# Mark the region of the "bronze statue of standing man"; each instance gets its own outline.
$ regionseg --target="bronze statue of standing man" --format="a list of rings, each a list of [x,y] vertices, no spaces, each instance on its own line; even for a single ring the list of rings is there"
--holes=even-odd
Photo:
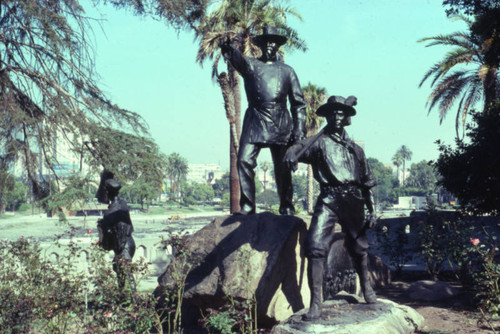
[[[238,155],[238,171],[240,180],[241,192],[240,205],[241,209],[240,214],[254,214],[256,210],[255,195],[255,168],[257,164],[257,156],[262,148],[270,148],[274,165],[275,177],[280,203],[279,213],[285,215],[293,215],[295,211],[292,201],[293,193],[291,172],[283,163],[283,158],[289,144],[293,143],[305,137],[305,102],[299,81],[293,69],[276,58],[279,47],[286,43],[287,38],[279,34],[276,27],[264,27],[262,34],[255,37],[252,41],[261,48],[262,56],[258,58],[245,57],[227,41],[221,45],[221,50],[225,58],[239,73],[243,77],[248,103],[248,108],[245,113]],[[287,108],[287,99],[290,104],[290,112]]]
[[[101,181],[96,196],[99,202],[105,204],[109,204],[108,208],[104,213],[102,218],[98,220],[99,243],[102,248],[106,250],[113,250],[115,254],[113,261],[113,269],[117,275],[119,289],[123,291],[127,284],[134,294],[136,290],[134,277],[129,271],[127,265],[132,259],[134,255],[136,246],[132,236],[133,228],[128,206],[125,201],[118,196],[121,187],[121,183],[114,179],[113,173],[108,170],[104,169],[100,175]]]
[[[308,313],[304,315],[304,320],[314,320],[319,318],[321,314],[323,277],[324,273],[324,263],[333,238],[334,224],[339,223],[342,227],[342,231],[345,235],[345,246],[353,261],[356,270],[360,278],[361,288],[367,303],[375,303],[377,299],[369,280],[367,249],[369,247],[365,230],[370,227],[376,222],[371,188],[375,185],[375,180],[370,171],[363,149],[348,138],[344,127],[350,124],[350,118],[355,115],[356,98],[352,96],[346,99],[339,96],[331,96],[326,104],[322,105],[316,112],[318,116],[324,116],[329,124],[317,135],[306,139],[290,147],[285,157],[285,162],[288,167],[295,168],[298,162],[304,162],[312,165],[314,177],[320,185],[321,191],[316,203],[312,220],[306,238],[306,255],[309,262],[308,269],[309,283],[311,291],[311,305]],[[365,220],[364,213],[365,205],[368,210],[370,216]]]

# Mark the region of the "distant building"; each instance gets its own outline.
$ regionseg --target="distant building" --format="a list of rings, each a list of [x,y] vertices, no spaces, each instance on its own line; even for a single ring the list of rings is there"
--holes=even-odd
[[[69,140],[60,132],[54,140],[52,146],[52,152],[50,152],[57,162],[52,167],[53,170],[58,177],[65,177],[73,174],[79,172],[87,173],[89,169],[88,165],[85,162],[78,154],[72,151]],[[37,173],[39,178],[43,179],[45,178],[49,178],[54,174],[46,163],[42,156],[41,150],[36,145],[32,145],[35,151],[38,151],[35,156],[38,161],[43,161],[44,163],[38,165]],[[26,174],[23,155],[12,165],[11,173],[16,177],[24,177]]]
[[[398,197],[398,204],[392,206],[396,209],[410,209],[421,210],[426,208],[427,206],[427,200],[425,196],[402,196]]]
[[[187,180],[198,183],[212,183],[216,179],[220,179],[224,173],[227,173],[221,169],[220,165],[214,163],[204,164],[193,164],[191,163],[187,165],[189,168],[187,176]]]

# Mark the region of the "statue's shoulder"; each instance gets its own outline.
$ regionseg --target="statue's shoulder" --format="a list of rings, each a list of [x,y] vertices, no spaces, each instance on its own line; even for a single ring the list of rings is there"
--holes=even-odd
[[[275,65],[288,71],[293,72],[294,72],[294,69],[289,65],[283,62],[284,61],[277,60],[275,63]]]
[[[360,158],[360,159],[365,157],[365,154],[363,148],[352,140],[350,139],[349,139],[351,147],[353,148],[355,152],[357,157]]]

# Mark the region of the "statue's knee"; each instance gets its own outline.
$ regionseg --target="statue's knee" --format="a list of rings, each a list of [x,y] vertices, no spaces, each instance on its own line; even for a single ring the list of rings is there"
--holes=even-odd
[[[326,258],[328,253],[328,249],[322,245],[313,241],[306,241],[305,246],[305,253],[307,258]]]
[[[256,162],[249,159],[238,159],[237,164],[237,165],[239,169],[248,170],[253,170],[256,166],[257,165]]]

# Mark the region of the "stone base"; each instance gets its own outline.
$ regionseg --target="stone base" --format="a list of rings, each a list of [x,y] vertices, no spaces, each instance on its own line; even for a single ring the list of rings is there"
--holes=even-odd
[[[275,334],[333,334],[331,333],[354,334],[366,333],[375,334],[388,334],[413,333],[424,324],[424,318],[412,308],[383,299],[378,299],[377,304],[356,303],[359,299],[353,295],[344,295],[335,300],[326,301],[323,306],[321,318],[315,321],[303,321],[301,316],[309,310],[307,308],[296,313],[285,321],[275,326],[270,333]]]

